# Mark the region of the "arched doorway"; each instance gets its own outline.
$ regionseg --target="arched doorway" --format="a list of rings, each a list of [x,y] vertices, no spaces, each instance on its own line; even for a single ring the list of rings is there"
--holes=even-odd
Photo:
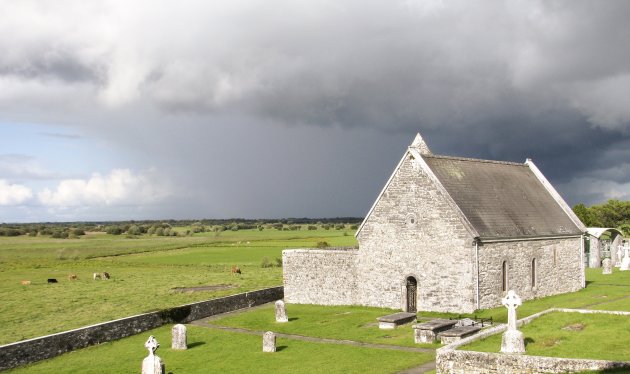
[[[413,276],[409,276],[406,280],[406,312],[414,313],[417,312],[417,280]]]

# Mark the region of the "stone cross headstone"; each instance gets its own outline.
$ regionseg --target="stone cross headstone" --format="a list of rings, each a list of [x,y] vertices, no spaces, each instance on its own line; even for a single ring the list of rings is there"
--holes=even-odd
[[[508,326],[502,337],[501,353],[525,353],[524,338],[523,333],[517,330],[517,323],[516,308],[522,304],[520,297],[512,290],[510,290],[505,298],[502,299],[502,303],[508,310]]]
[[[177,350],[183,350],[187,349],[187,330],[185,325],[181,324],[177,324],[172,327],[172,344],[171,348]]]
[[[279,300],[275,302],[275,316],[276,322],[288,322],[288,319],[286,311],[285,304],[282,300]]]
[[[623,248],[620,244],[617,249],[617,253],[615,265],[613,266],[617,267],[621,267],[622,255],[623,254],[622,249]]]
[[[602,265],[603,269],[602,274],[612,274],[612,260],[609,258],[605,258],[602,263]]]
[[[621,262],[620,270],[623,271],[625,271],[630,270],[630,263],[629,248],[627,247],[625,247],[625,254]]]
[[[270,331],[268,331],[264,333],[263,338],[263,352],[276,352],[276,334]]]
[[[159,346],[159,344],[155,338],[151,335],[145,343],[144,346],[149,350],[149,355],[143,360],[142,365],[142,374],[165,374],[165,368],[159,356],[155,355],[155,352]]]

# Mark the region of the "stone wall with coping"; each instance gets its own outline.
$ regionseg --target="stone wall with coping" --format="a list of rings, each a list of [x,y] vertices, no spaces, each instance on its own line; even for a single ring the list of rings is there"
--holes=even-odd
[[[335,249],[297,249],[283,250],[283,270],[285,301],[289,303],[304,304],[333,305],[356,305],[357,285],[356,260],[358,252],[357,248]]]
[[[283,298],[283,287],[274,287],[180,306],[160,311],[142,314],[84,327],[59,333],[17,342],[0,346],[0,370],[4,370],[46,359],[81,348],[130,336],[171,323],[185,323],[210,316],[267,303]]]
[[[489,336],[504,332],[508,326],[499,325],[485,330],[480,333],[443,347],[436,350],[436,374],[480,374],[525,373],[530,374],[579,372],[584,371],[597,371],[626,368],[630,370],[630,362],[549,357],[508,354],[456,350],[460,347]],[[551,308],[522,319],[517,322],[518,327],[529,323],[541,316],[553,312],[597,313],[630,316],[630,312],[557,308]]]
[[[359,300],[363,305],[401,309],[405,307],[405,283],[408,276],[416,278],[418,287],[417,298],[418,310],[448,312],[472,312],[475,308],[475,284],[474,271],[475,257],[473,238],[463,225],[458,213],[449,202],[443,191],[437,188],[416,159],[407,155],[393,176],[358,235],[359,249],[358,275],[359,279]]]
[[[506,295],[502,290],[502,263],[506,260],[508,266],[507,277],[508,283],[507,288],[515,291],[523,300],[576,291],[582,288],[582,282],[584,274],[581,267],[581,237],[552,239],[485,243],[479,246],[479,278],[480,308],[484,309],[491,308],[501,305],[501,298]],[[532,285],[532,259],[536,259],[535,272],[535,284]]]

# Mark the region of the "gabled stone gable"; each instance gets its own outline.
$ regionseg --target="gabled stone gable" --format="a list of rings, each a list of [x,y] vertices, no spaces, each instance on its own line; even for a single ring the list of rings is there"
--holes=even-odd
[[[363,305],[404,309],[404,292],[406,277],[414,276],[418,283],[418,310],[451,312],[473,311],[475,302],[474,253],[473,238],[466,229],[456,209],[424,169],[421,160],[415,159],[407,153],[363,224],[357,238],[360,243],[357,266],[359,301]]]

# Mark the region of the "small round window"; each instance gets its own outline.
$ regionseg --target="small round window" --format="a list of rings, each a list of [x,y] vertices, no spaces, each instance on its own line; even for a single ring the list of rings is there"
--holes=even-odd
[[[406,224],[409,225],[415,225],[417,221],[415,214],[408,214],[406,218]]]

